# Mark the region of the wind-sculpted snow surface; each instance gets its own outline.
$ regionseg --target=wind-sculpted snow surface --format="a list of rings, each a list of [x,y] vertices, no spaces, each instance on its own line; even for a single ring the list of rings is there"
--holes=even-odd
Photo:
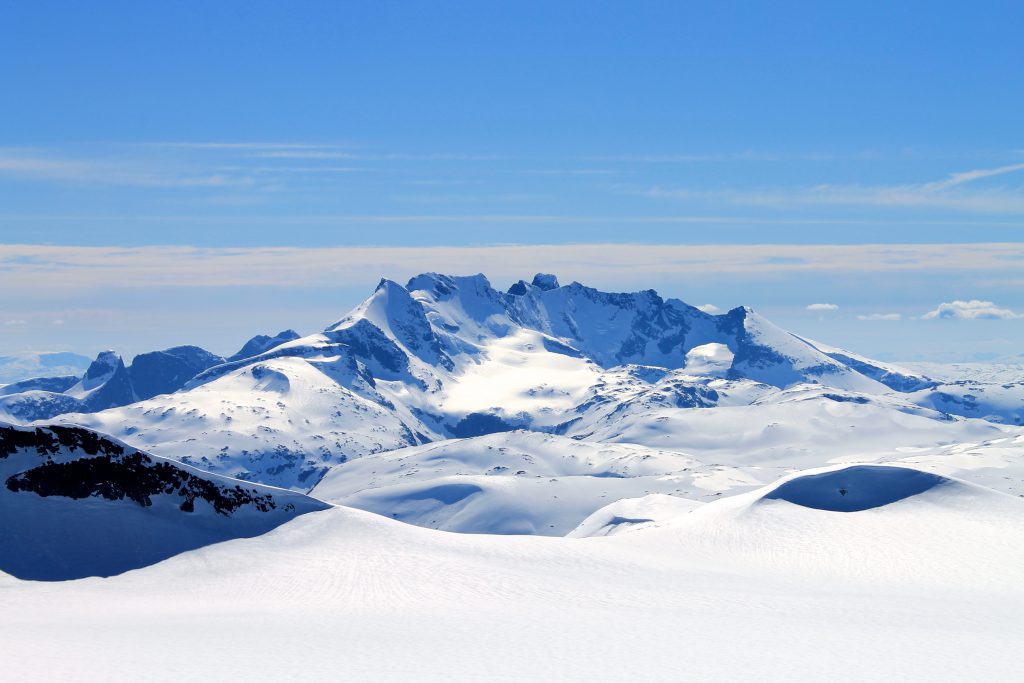
[[[763,497],[771,487],[695,507],[683,505],[650,524],[592,538],[549,538],[451,534],[423,529],[342,507],[301,516],[260,537],[215,544],[118,577],[39,585],[0,575],[0,667],[6,680],[171,681],[198,669],[209,679],[263,681],[309,678],[386,681],[521,680],[598,681],[760,680],[815,681],[1012,681],[1018,679],[1024,537],[1019,533],[1024,501],[964,484],[950,484],[861,512],[836,513]]]
[[[111,575],[148,565],[184,551],[228,539],[261,534],[302,513],[327,507],[322,503],[294,493],[219,477],[150,455],[86,429],[71,427],[26,428],[0,424],[0,562],[0,570],[25,579],[52,580]]]
[[[673,495],[659,494],[651,494],[636,498],[625,498],[606,505],[592,513],[566,536],[573,538],[583,538],[614,535],[641,530],[676,519],[700,507],[701,502]]]
[[[600,444],[534,432],[516,431],[473,438],[448,440],[357,459],[331,469],[309,495],[331,502],[367,510],[395,519],[442,530],[478,533],[565,535],[589,515],[611,501],[657,492],[701,500],[712,500],[727,492],[744,491],[775,479],[778,471],[705,464],[683,453],[625,444]]]

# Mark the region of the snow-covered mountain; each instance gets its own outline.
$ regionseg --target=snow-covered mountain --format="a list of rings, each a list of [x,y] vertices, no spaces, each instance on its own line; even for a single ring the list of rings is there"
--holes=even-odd
[[[128,366],[113,352],[101,354],[82,376],[34,379],[0,390],[0,407],[23,421],[42,414],[54,416],[27,426],[0,425],[0,636],[0,671],[32,679],[33,661],[50,656],[49,677],[118,680],[176,676],[181,658],[201,658],[209,676],[258,680],[308,676],[406,680],[496,679],[635,680],[773,677],[810,680],[1015,679],[1021,588],[1024,439],[1021,374],[1009,366],[986,375],[972,368],[900,367],[789,334],[745,307],[715,316],[652,292],[609,294],[542,274],[499,292],[484,278],[423,274],[403,286],[384,279],[367,300],[318,334],[258,336],[227,359],[187,346],[139,356]],[[413,666],[391,665],[396,641]],[[833,652],[865,652],[848,668]],[[253,652],[275,651],[270,667]],[[98,577],[40,585],[36,580]],[[679,658],[680,642],[700,644]]]
[[[287,329],[273,336],[263,335],[257,335],[244,344],[240,350],[226,359],[231,362],[241,360],[255,356],[265,352],[279,345],[300,338],[299,334],[293,330]]]
[[[142,452],[110,438],[78,427],[29,428],[0,424],[0,571],[25,579],[50,580],[112,575],[154,563],[183,551],[230,539],[262,534],[300,514],[328,507],[320,502],[296,493],[224,478]]]
[[[1008,434],[997,422],[1014,424],[1020,417],[1013,404],[1019,389],[991,389],[994,400],[982,404],[944,399],[950,389],[923,374],[792,335],[744,306],[717,316],[654,292],[604,293],[577,283],[562,286],[554,276],[540,274],[500,292],[482,275],[458,277],[429,273],[413,277],[405,286],[383,279],[367,300],[320,333],[298,338],[290,331],[251,340],[239,353],[197,373],[179,389],[99,411],[77,409],[74,401],[92,400],[85,381],[59,397],[62,422],[86,425],[161,455],[225,475],[307,491],[333,466],[397,449],[520,429],[595,443],[626,443],[687,454],[711,464],[800,468],[902,448],[931,448],[946,443],[997,439]],[[31,419],[32,392],[0,399],[0,407],[19,420]],[[113,364],[100,398],[117,388],[120,370]],[[956,415],[992,418],[962,421]],[[197,365],[175,375],[177,383]],[[486,475],[483,461],[473,474]]]
[[[177,391],[197,375],[214,366],[254,355],[299,335],[288,329],[274,337],[258,335],[247,342],[239,352],[226,359],[196,346],[179,346],[137,355],[128,367],[113,350],[103,351],[86,367],[84,375],[35,377],[0,387],[0,414],[24,422],[47,420],[64,413],[88,413],[128,404]]]

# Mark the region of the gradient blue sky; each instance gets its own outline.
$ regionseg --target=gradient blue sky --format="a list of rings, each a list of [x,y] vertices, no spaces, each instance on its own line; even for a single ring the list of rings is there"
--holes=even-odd
[[[78,251],[0,250],[0,350],[116,348],[130,354],[175,343],[199,343],[229,353],[251,334],[292,326],[307,333],[326,324],[370,292],[379,274],[401,279],[417,270],[484,270],[499,286],[550,268],[605,288],[655,288],[693,303],[750,304],[791,329],[866,353],[894,358],[990,358],[1024,352],[1024,289],[1018,245],[1024,237],[1024,40],[1024,4],[1011,2],[953,3],[399,2],[250,2],[0,2],[0,244],[75,246]],[[469,246],[614,244],[725,245],[701,252],[698,266],[661,267],[654,252],[628,261],[613,247],[578,265],[552,246],[537,246],[532,258]],[[879,271],[869,244],[967,245],[996,242],[979,261],[957,246],[904,254]],[[921,320],[944,301],[991,300],[998,319]],[[791,253],[773,250],[751,268],[734,268],[737,254],[750,244],[795,245]],[[353,251],[325,263],[320,249],[338,246],[445,247],[444,251]],[[250,264],[248,276],[217,277],[226,254]],[[818,244],[848,245],[841,259],[799,249]],[[268,262],[260,247],[308,248]],[[197,247],[203,259],[157,249],[160,244]],[[306,283],[289,274],[308,260]],[[835,303],[835,310],[806,310],[813,303]]]

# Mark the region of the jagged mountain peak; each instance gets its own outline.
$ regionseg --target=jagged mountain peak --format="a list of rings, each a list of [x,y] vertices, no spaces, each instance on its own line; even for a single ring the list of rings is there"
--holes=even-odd
[[[420,301],[413,297],[409,290],[392,280],[382,279],[371,296],[338,322],[328,327],[324,334],[331,341],[348,345],[365,357],[370,356],[380,360],[383,354],[389,357],[390,369],[394,371],[407,372],[406,362],[394,359],[397,354],[417,358],[428,365],[450,367],[451,362],[442,349],[427,317],[427,313]],[[382,344],[373,340],[379,335],[387,340]]]
[[[160,394],[171,393],[179,389],[192,378],[210,368],[224,363],[225,359],[197,346],[186,345],[136,355],[128,369],[133,390],[139,401]]]
[[[90,390],[102,384],[110,378],[119,368],[123,368],[123,360],[114,350],[106,350],[99,353],[89,367],[83,377],[81,385],[84,390]]]
[[[253,337],[244,344],[239,351],[225,359],[231,362],[255,356],[265,352],[281,344],[299,339],[300,335],[292,329],[286,329],[273,336],[260,334]]]
[[[534,277],[531,283],[533,286],[545,291],[558,288],[560,287],[558,278],[553,274],[537,273]]]
[[[406,288],[409,292],[422,292],[429,293],[436,300],[444,300],[451,297],[455,292],[462,290],[481,292],[489,290],[494,291],[487,277],[481,273],[463,276],[450,275],[428,272],[415,276],[408,281]]]
[[[365,300],[341,319],[327,327],[325,332],[332,332],[348,328],[356,324],[361,319],[367,320],[382,330],[387,331],[390,327],[390,322],[411,315],[415,318],[418,305],[413,299],[406,288],[393,280],[382,278],[371,295]]]
[[[475,358],[488,339],[503,338],[525,328],[549,337],[549,344],[578,352],[605,368],[631,363],[677,369],[685,368],[692,349],[715,344],[733,354],[729,377],[754,379],[782,387],[801,382],[833,382],[844,388],[871,390],[879,388],[875,377],[863,375],[805,341],[775,326],[748,306],[740,306],[715,317],[677,299],[666,299],[653,289],[630,292],[605,292],[575,281],[563,286],[554,274],[537,273],[529,283],[521,279],[505,293],[495,290],[484,275],[455,276],[430,272],[412,277],[404,288],[390,280],[382,280],[373,295],[329,331],[352,326],[357,320],[366,320],[426,362],[434,362],[438,353],[450,361],[464,352]]]
[[[178,390],[194,377],[210,368],[224,363],[225,359],[196,346],[175,346],[167,349],[139,354],[127,367],[121,356],[111,350],[101,352],[82,378],[64,377],[40,378],[19,384],[16,391],[3,391],[4,396],[0,403],[0,413],[6,413],[13,418],[28,421],[49,419],[64,413],[88,413],[128,404]]]
[[[100,410],[129,403],[137,400],[128,371],[121,357],[113,351],[109,350],[100,353],[81,381],[66,392],[68,396],[84,402],[84,407],[89,410]]]

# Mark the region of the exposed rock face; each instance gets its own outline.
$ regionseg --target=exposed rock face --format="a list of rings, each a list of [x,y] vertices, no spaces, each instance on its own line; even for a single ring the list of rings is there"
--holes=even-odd
[[[159,394],[171,393],[183,387],[187,382],[200,373],[225,361],[225,359],[196,346],[179,346],[160,351],[150,352],[136,356],[128,370],[132,388],[137,400],[143,400]]]
[[[35,451],[42,463],[6,478],[5,485],[12,492],[31,492],[44,497],[59,496],[74,499],[97,497],[109,500],[130,500],[144,507],[152,506],[152,497],[163,494],[180,498],[180,510],[194,512],[196,500],[206,501],[218,514],[228,515],[247,505],[263,513],[278,507],[272,495],[258,492],[256,488],[218,484],[170,461],[159,459],[113,441],[87,429],[54,425],[49,427],[30,430],[13,427],[0,427],[0,457],[5,459],[19,451]],[[81,454],[79,458],[61,462],[53,458],[63,453]],[[284,510],[294,510],[294,504],[284,503]]]

